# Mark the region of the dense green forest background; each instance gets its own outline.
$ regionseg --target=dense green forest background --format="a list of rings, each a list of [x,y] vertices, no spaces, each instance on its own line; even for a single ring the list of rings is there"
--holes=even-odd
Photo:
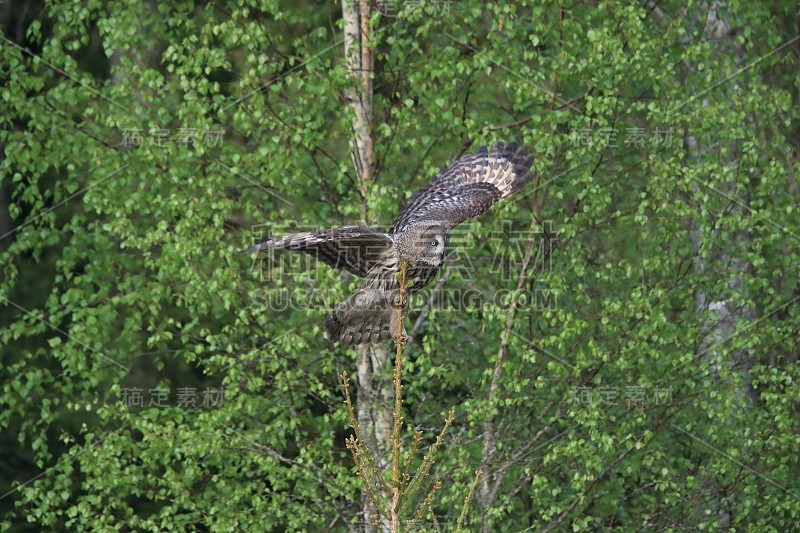
[[[0,530],[178,530],[225,531],[370,530],[361,482],[344,442],[350,429],[339,374],[371,362],[372,397],[359,381],[358,404],[380,414],[390,403],[391,360],[330,344],[321,325],[325,315],[358,281],[301,256],[251,258],[240,251],[274,233],[361,223],[386,229],[408,196],[453,158],[496,140],[525,142],[535,155],[534,180],[521,194],[459,230],[443,277],[416,297],[408,320],[414,336],[405,353],[405,445],[422,430],[422,449],[432,443],[450,409],[456,412],[430,473],[441,485],[422,526],[451,528],[478,469],[484,470],[467,515],[466,529],[489,531],[734,529],[788,531],[800,524],[800,230],[798,174],[800,167],[800,18],[796,1],[477,2],[473,1],[380,2],[349,9],[371,10],[360,35],[375,64],[370,72],[372,164],[367,172],[353,161],[358,115],[352,99],[365,91],[346,59],[343,4],[326,2],[229,1],[0,2],[0,350]]]

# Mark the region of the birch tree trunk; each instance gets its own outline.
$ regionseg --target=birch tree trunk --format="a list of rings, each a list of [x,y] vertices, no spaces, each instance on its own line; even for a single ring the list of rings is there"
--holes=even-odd
[[[369,42],[371,34],[370,22],[371,2],[364,0],[342,0],[344,27],[345,60],[350,77],[355,81],[353,86],[345,90],[344,99],[353,112],[353,121],[350,141],[351,157],[356,172],[361,200],[361,223],[370,226],[369,208],[367,198],[369,187],[374,178],[374,158],[372,134],[372,110],[374,56]],[[357,373],[358,422],[367,445],[376,456],[378,468],[386,472],[389,466],[387,459],[391,436],[391,410],[393,391],[390,380],[374,378],[384,376],[389,360],[389,352],[384,345],[360,345]],[[376,511],[365,492],[362,496],[362,512],[365,532],[374,532],[373,519]]]
[[[710,375],[724,385],[720,373],[723,364],[729,368],[731,375],[738,374],[741,382],[737,387],[737,395],[742,407],[751,407],[755,395],[749,374],[752,363],[751,355],[744,350],[736,350],[730,359],[721,364],[714,351],[715,345],[735,334],[736,322],[741,319],[752,321],[756,316],[756,310],[733,300],[729,297],[700,290],[695,297],[695,309],[700,323],[711,323],[698,346],[697,359],[710,367]],[[747,231],[732,232],[727,240],[719,234],[719,230],[707,230],[700,221],[692,230],[692,242],[697,254],[694,270],[701,279],[707,276],[729,280],[730,294],[743,294],[749,267],[745,259],[752,237]],[[704,20],[694,15],[695,21],[706,29],[710,40],[723,48],[719,54],[733,54],[741,68],[742,49],[732,34],[727,6],[724,1],[712,1],[706,9],[695,11],[706,14]],[[726,500],[722,493],[724,489],[710,479],[709,490],[715,494],[710,501],[718,520],[719,527],[729,527],[731,517],[728,511],[732,502]],[[747,206],[749,194],[738,189],[735,181],[729,180],[722,183],[721,188],[711,193],[738,197],[740,204],[732,203],[729,216],[734,217],[744,215],[741,205]],[[701,165],[704,154],[713,150],[714,145],[704,145],[692,135],[686,135],[686,154]],[[733,145],[727,163],[732,167],[736,165],[737,146]],[[710,258],[702,253],[704,247],[711,248],[713,254]],[[698,508],[700,522],[707,520],[707,516]],[[705,98],[701,103],[704,108],[709,104]]]

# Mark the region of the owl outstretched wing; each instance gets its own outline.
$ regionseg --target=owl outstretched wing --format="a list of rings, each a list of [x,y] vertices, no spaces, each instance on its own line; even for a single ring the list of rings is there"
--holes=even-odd
[[[506,145],[499,141],[489,148],[481,147],[474,153],[462,157],[436,175],[426,187],[413,194],[398,216],[390,230],[390,234],[400,233],[409,226],[422,221],[438,221],[452,228],[464,221],[482,214],[493,204],[517,192],[531,180],[529,172],[534,158],[528,155],[528,148],[512,142]]]
[[[351,345],[369,343],[376,343],[388,340],[396,336],[399,328],[397,311],[394,302],[399,296],[399,291],[367,286],[356,291],[346,300],[338,305],[326,318],[324,324],[331,341]],[[408,308],[406,304],[401,311],[405,317]]]
[[[328,230],[313,232],[301,232],[270,240],[252,247],[243,253],[248,254],[270,250],[289,250],[303,252],[314,256],[319,260],[334,268],[345,270],[359,277],[365,277],[370,270],[392,246],[392,240],[390,236],[362,226],[347,226]]]

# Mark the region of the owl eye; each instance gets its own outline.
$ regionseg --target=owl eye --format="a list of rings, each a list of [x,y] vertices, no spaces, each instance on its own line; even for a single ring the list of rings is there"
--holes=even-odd
[[[430,242],[430,246],[435,247],[438,245],[438,242],[434,240]]]

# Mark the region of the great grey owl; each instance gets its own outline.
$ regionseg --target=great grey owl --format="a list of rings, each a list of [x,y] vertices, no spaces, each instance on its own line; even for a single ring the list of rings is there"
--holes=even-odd
[[[399,303],[399,285],[397,277],[402,258],[407,261],[406,279],[411,282],[407,296],[417,293],[436,276],[444,260],[449,243],[450,231],[463,221],[478,216],[495,203],[515,193],[530,181],[530,170],[533,160],[526,147],[498,142],[489,147],[481,147],[473,154],[463,156],[435,176],[427,186],[413,194],[394,222],[388,234],[360,226],[349,226],[323,231],[294,233],[281,238],[272,239],[248,249],[245,253],[254,253],[270,249],[298,251],[313,255],[326,264],[366,279],[364,286],[335,308],[326,318],[325,326],[331,340],[349,344],[376,343],[397,336],[397,304],[402,303],[404,316],[408,300]]]

